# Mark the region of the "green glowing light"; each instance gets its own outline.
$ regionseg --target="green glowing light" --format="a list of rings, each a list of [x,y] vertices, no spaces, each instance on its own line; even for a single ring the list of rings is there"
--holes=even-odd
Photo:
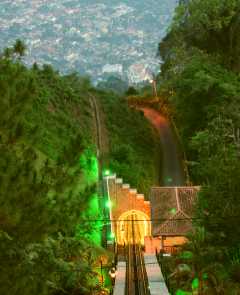
[[[179,256],[180,258],[185,259],[192,259],[193,257],[193,253],[190,251],[183,251]]]
[[[192,281],[192,289],[194,290],[198,289],[199,285],[199,280],[200,279],[196,278]]]
[[[109,176],[111,172],[109,171],[111,170],[106,169],[108,170],[104,170],[103,172],[104,176]]]
[[[114,239],[115,238],[115,234],[113,233],[111,233],[110,236],[111,239]]]
[[[98,179],[98,161],[96,157],[91,150],[92,149],[87,149],[81,156],[79,160],[80,166],[82,169],[84,173],[84,178],[85,178],[87,183],[90,184],[95,183]]]
[[[86,230],[86,223],[84,222],[81,223],[77,225],[76,230],[76,237],[80,239],[82,239],[83,236],[94,244],[100,246],[101,244],[101,239],[103,223],[100,221],[102,217],[99,212],[100,212],[99,203],[99,197],[96,193],[89,196],[89,202],[87,207],[83,215],[81,216],[86,216],[90,219],[96,219],[97,216],[100,220],[93,223],[93,221],[89,226],[88,224],[89,230]]]
[[[112,206],[112,202],[111,201],[107,201],[106,203],[106,207],[111,208]]]
[[[180,289],[178,289],[176,293],[176,295],[191,295],[192,293],[185,291],[184,291]]]
[[[177,211],[176,208],[171,208],[170,211],[171,214],[176,214]]]
[[[208,278],[208,274],[206,273],[205,272],[202,276],[204,280],[207,280]]]

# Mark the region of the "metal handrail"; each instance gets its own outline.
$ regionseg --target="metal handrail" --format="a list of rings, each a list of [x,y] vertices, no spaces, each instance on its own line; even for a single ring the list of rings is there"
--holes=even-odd
[[[127,239],[129,243],[127,246],[127,253],[126,258],[127,262],[126,277],[126,282],[125,295],[151,295],[148,286],[148,280],[144,261],[143,254],[141,248],[141,244],[136,241],[135,233],[134,220],[132,220],[132,230],[129,230],[129,227],[127,227]]]

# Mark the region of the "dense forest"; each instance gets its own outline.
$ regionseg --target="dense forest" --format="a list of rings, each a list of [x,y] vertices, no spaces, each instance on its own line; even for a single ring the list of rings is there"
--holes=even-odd
[[[150,148],[146,149],[150,142],[154,142],[154,133],[140,112],[129,110],[126,99],[113,93],[94,88],[87,78],[80,77],[76,74],[61,75],[49,65],[39,66],[35,64],[30,68],[25,67],[22,60],[27,47],[18,39],[13,47],[5,49],[0,55],[0,231],[0,294],[32,294],[99,294],[108,282],[101,283],[100,260],[102,258],[106,266],[103,272],[108,273],[107,267],[111,266],[112,255],[101,248],[102,226],[103,210],[98,188],[99,172],[96,131],[96,120],[91,100],[92,95],[96,98],[100,109],[107,114],[101,121],[107,126],[101,126],[107,131],[101,136],[110,137],[104,140],[109,143],[108,152],[101,161],[105,168],[111,169],[111,173],[116,173],[137,188],[146,191],[157,181],[157,173],[154,169],[154,143]],[[129,128],[133,122],[134,128]],[[143,136],[138,136],[141,131]]]
[[[94,145],[93,124],[90,104],[87,98],[82,95],[90,88],[89,80],[79,78],[75,75],[62,77],[49,66],[44,66],[40,69],[36,64],[29,70],[21,62],[21,57],[24,53],[24,44],[18,40],[13,48],[7,48],[1,56],[0,63],[0,108],[1,112],[0,125],[0,217],[1,223],[0,240],[1,269],[0,282],[0,294],[62,294],[75,291],[84,292],[96,286],[95,274],[93,266],[102,250],[99,248],[100,242],[100,232],[96,228],[96,224],[87,224],[87,229],[84,220],[93,216],[99,216],[98,203],[96,192],[96,185],[98,177],[96,153]],[[80,269],[79,273],[73,269]]]
[[[202,186],[197,205],[194,222],[195,230],[188,243],[185,247],[185,254],[181,254],[182,259],[176,257],[174,264],[184,263],[189,266],[185,272],[172,275],[170,280],[174,290],[179,289],[178,294],[191,294],[192,288],[198,290],[200,294],[240,294],[240,174],[240,29],[240,0],[192,0],[190,1],[181,1],[176,11],[174,19],[166,37],[159,45],[159,54],[162,60],[162,67],[160,91],[167,101],[170,114],[178,127],[188,160],[188,166],[191,180],[194,184]]]
[[[144,99],[150,103],[154,100],[149,86],[137,92],[131,87],[126,94],[118,94],[102,86],[98,88],[92,86],[89,79],[74,73],[63,76],[49,65],[39,66],[36,62],[30,69],[25,66],[22,59],[26,51],[25,44],[18,39],[13,46],[0,53],[0,258],[0,294],[22,295],[101,294],[106,286],[101,282],[100,259],[108,266],[112,259],[111,254],[101,247],[102,239],[103,198],[98,187],[102,173],[99,168],[108,169],[142,192],[147,194],[151,186],[159,184],[159,147],[153,130],[141,112],[129,107],[126,95],[131,95],[133,99]],[[161,74],[157,77],[159,96],[163,100],[156,107],[168,115],[177,126],[184,150],[191,183],[201,186],[193,220],[194,230],[188,237],[189,241],[176,256],[164,259],[167,283],[173,294],[240,295],[240,89],[240,0],[181,0],[176,10],[175,16],[166,36],[159,45],[159,57],[162,63]],[[101,117],[101,128],[105,149],[99,153],[97,143],[96,119],[91,97],[96,99]],[[110,81],[114,91],[116,81]],[[121,85],[122,93],[126,85]]]

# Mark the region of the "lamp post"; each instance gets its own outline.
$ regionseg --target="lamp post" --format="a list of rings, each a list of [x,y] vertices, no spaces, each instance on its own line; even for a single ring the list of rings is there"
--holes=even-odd
[[[110,219],[110,224],[111,238],[115,237],[114,232],[113,224],[112,209],[112,205],[110,193],[109,188],[109,178],[111,178],[110,173],[110,172],[108,169],[105,173],[105,177],[107,190],[107,201],[105,205],[107,208],[108,206],[109,212],[108,216]]]

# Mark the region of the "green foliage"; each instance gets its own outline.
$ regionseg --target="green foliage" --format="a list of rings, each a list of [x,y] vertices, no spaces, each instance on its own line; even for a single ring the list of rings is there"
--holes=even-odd
[[[240,71],[240,61],[239,56],[240,44],[240,40],[238,32],[240,27],[239,14],[240,16],[240,0],[216,0],[212,1],[204,0],[193,0],[179,6],[172,27],[172,34],[180,37],[185,44],[187,48],[194,47],[199,49],[203,52],[217,57],[220,63],[230,69],[236,71]]]
[[[193,293],[185,291],[178,289],[176,293],[176,295],[190,295]]]
[[[97,95],[100,101],[106,118],[106,122],[110,140],[110,170],[117,174],[117,176],[122,177],[125,182],[129,183],[132,187],[136,187],[139,191],[145,193],[147,195],[151,186],[158,183],[158,171],[159,167],[154,162],[158,163],[157,154],[159,150],[159,147],[156,141],[156,137],[150,125],[141,112],[135,110],[130,108],[129,107],[125,98],[105,92],[98,92]]]
[[[17,39],[13,46],[14,47],[8,47],[4,49],[3,53],[0,53],[0,57],[5,59],[8,60],[12,59],[16,59],[20,60],[26,53],[27,48],[23,41],[22,41],[19,39]]]
[[[103,90],[107,91],[108,92],[110,91],[118,95],[120,94],[124,94],[127,91],[128,87],[128,83],[120,78],[121,77],[115,76],[110,76],[104,81],[102,81],[98,83],[97,88]]]
[[[127,89],[126,94],[127,96],[132,95],[137,95],[138,93],[138,91],[132,86],[131,86]]]
[[[13,47],[14,53],[17,53],[15,54],[19,55],[19,57],[23,57],[25,55],[26,49],[26,45],[19,39],[17,39],[14,45],[14,49]]]
[[[61,76],[50,66],[37,67],[36,63],[32,69],[28,69],[22,65],[18,56],[22,57],[25,51],[25,46],[19,39],[13,48],[6,49],[0,59],[0,205],[0,294],[20,294],[28,295],[41,294],[89,294],[98,286],[97,271],[97,259],[101,251],[97,246],[100,242],[101,225],[96,222],[86,222],[90,218],[101,218],[98,206],[98,197],[96,193],[96,185],[98,178],[98,165],[96,157],[96,149],[94,145],[94,122],[90,103],[87,95],[91,87],[88,79],[79,77],[75,74],[67,76]]]
[[[163,60],[161,80],[163,92],[168,94],[168,100],[172,111],[172,115],[178,126],[189,161],[189,170],[192,181],[198,185],[202,185],[196,210],[197,219],[195,233],[190,239],[188,246],[193,253],[192,266],[196,276],[199,280],[199,289],[202,294],[223,294],[227,290],[231,290],[232,294],[237,294],[240,286],[235,282],[238,275],[238,263],[234,270],[231,261],[237,256],[233,255],[231,260],[226,253],[226,248],[236,253],[240,243],[239,218],[240,204],[239,200],[240,182],[239,150],[240,144],[240,82],[239,78],[240,66],[240,39],[238,34],[240,27],[240,0],[216,0],[212,1],[204,0],[192,0],[190,1],[181,1],[168,34],[159,46],[159,52]],[[207,286],[204,282],[202,276],[203,272],[208,275]],[[206,232],[203,237],[199,231],[199,226]]]
[[[206,218],[201,212],[208,212],[209,217],[204,224],[217,235],[231,235],[231,226],[236,226],[237,233],[237,218],[231,221],[229,226],[223,218],[225,216],[236,216],[240,205],[237,201],[237,196],[239,189],[239,135],[240,122],[239,118],[240,94],[240,84],[236,69],[231,68],[227,62],[223,62],[226,54],[229,56],[224,42],[218,43],[217,49],[208,43],[209,34],[213,40],[216,33],[219,39],[227,37],[226,33],[233,26],[238,28],[239,1],[217,1],[211,2],[203,0],[193,0],[179,6],[171,30],[160,46],[160,53],[164,61],[164,70],[162,76],[163,87],[169,91],[169,100],[175,110],[173,114],[178,124],[188,157],[193,165],[189,167],[193,181],[206,186],[200,195],[200,217]],[[234,246],[237,240],[233,237],[229,239]],[[234,36],[234,43],[237,48],[238,36]],[[212,223],[216,223],[217,219],[216,232]],[[183,44],[179,46],[179,38]]]
[[[38,243],[34,243],[28,244],[25,248],[20,251],[19,245],[15,240],[7,241],[1,238],[1,250],[6,255],[1,257],[1,267],[4,267],[4,272],[2,268],[0,277],[1,285],[0,290],[3,295],[7,289],[8,294],[22,294],[46,294],[72,294],[73,291],[82,294],[91,294],[91,290],[95,288],[97,284],[97,270],[94,265],[97,258],[102,252],[95,247],[90,246],[82,240],[78,240],[74,238],[67,238],[60,235],[53,239],[49,237]]]

